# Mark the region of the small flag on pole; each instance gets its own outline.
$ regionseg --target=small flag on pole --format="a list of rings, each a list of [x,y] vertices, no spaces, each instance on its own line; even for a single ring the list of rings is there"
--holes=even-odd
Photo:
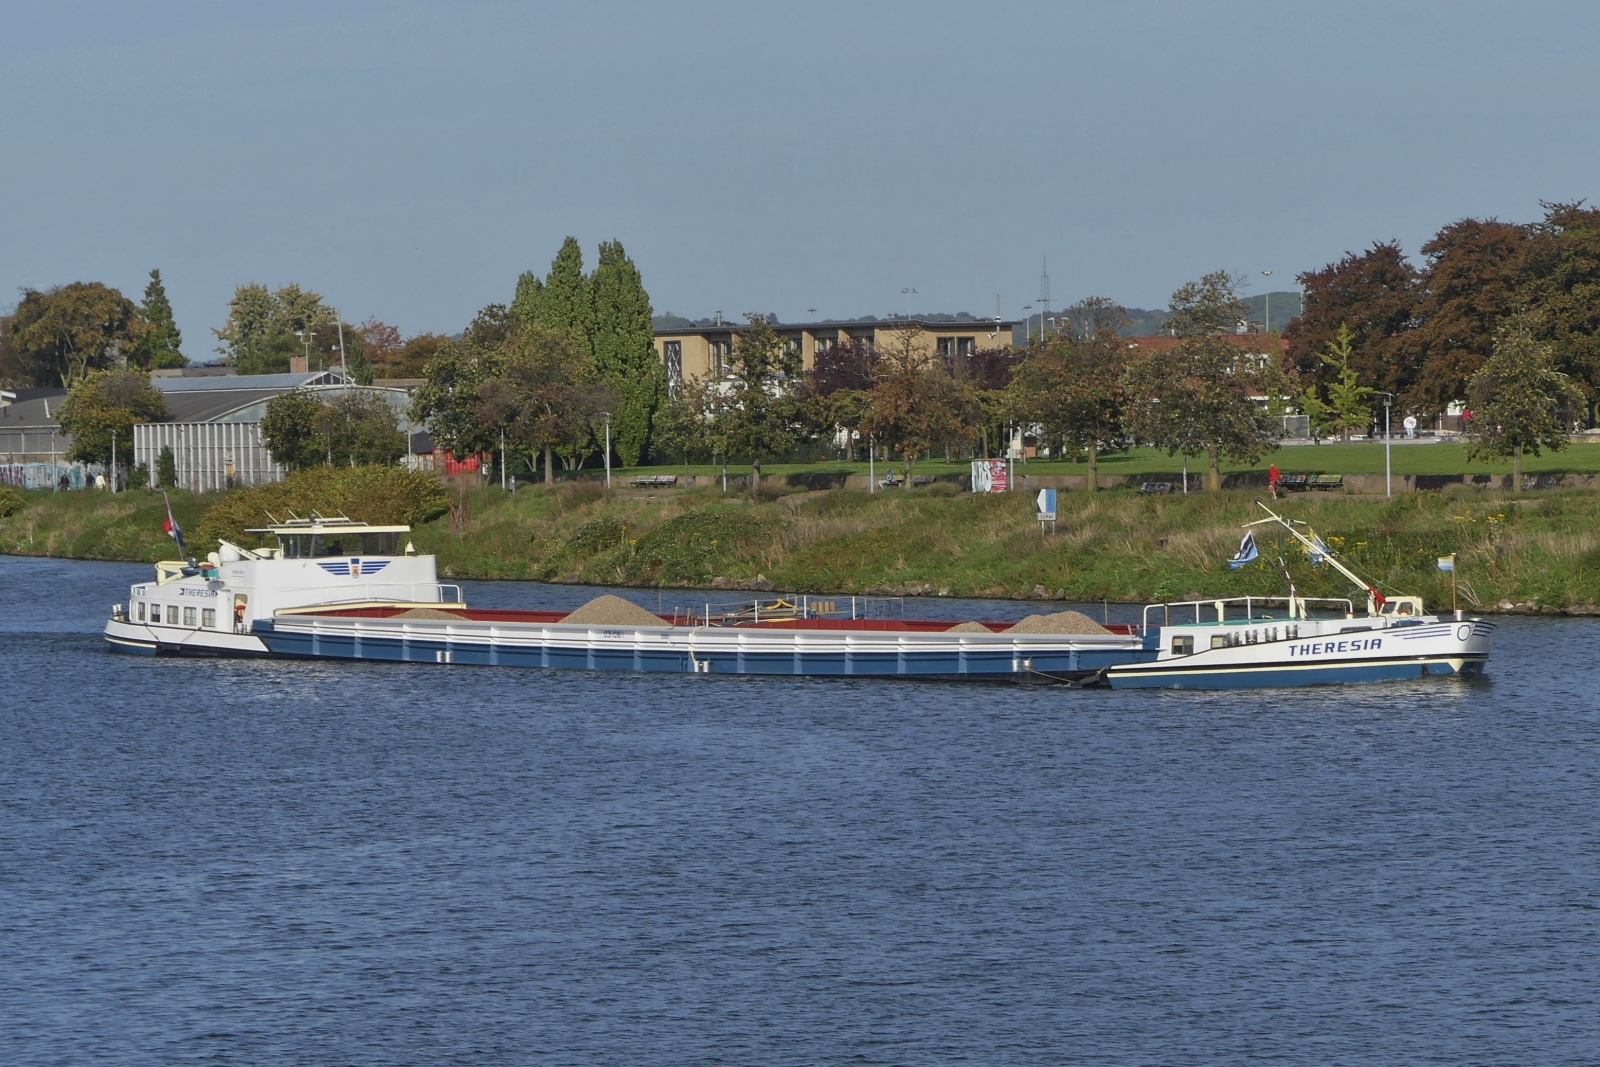
[[[1438,569],[1443,572],[1454,573],[1455,569],[1455,557],[1453,555],[1445,557],[1439,557],[1437,560]]]
[[[1319,566],[1332,556],[1332,552],[1325,544],[1319,536],[1312,534],[1313,547],[1308,549],[1308,557],[1310,565]]]
[[[171,511],[170,500],[164,492],[163,497],[166,504],[166,517],[162,524],[162,530],[174,539],[181,551],[186,547],[181,529]]]
[[[1258,549],[1252,531],[1247,531],[1240,542],[1238,553],[1227,561],[1230,568],[1235,570],[1256,560],[1259,555]]]

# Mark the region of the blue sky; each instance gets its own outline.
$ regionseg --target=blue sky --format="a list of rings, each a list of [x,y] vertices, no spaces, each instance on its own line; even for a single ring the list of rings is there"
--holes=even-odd
[[[1441,225],[1467,215],[1533,220],[1540,202],[1600,194],[1600,7],[1552,3],[558,4],[280,4],[4,4],[0,46],[0,307],[13,304],[21,287],[100,279],[138,298],[150,266],[162,269],[192,359],[207,359],[235,284],[296,282],[320,292],[354,322],[374,315],[409,332],[459,330],[482,304],[508,299],[520,270],[544,270],[566,233],[593,247],[615,236],[639,263],[658,312],[775,312],[784,320],[922,310],[993,312],[996,293],[1009,318],[1038,295],[1040,258],[1048,255],[1056,307],[1091,293],[1158,307],[1178,284],[1209,270],[1274,271],[1272,288],[1375,239],[1395,237],[1413,251]]]

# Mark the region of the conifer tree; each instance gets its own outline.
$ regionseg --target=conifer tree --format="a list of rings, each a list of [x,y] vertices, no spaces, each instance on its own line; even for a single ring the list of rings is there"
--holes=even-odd
[[[666,390],[665,376],[653,343],[652,308],[639,272],[618,240],[601,243],[598,263],[592,277],[593,349],[596,368],[609,382],[617,397],[613,438],[614,446],[623,466],[637,466],[649,453],[653,418]]]
[[[142,358],[137,362],[151,369],[185,366],[188,362],[181,352],[181,333],[176,324],[158,269],[152,269],[138,316],[150,329],[140,344]]]
[[[525,329],[536,324],[539,305],[543,296],[544,284],[533,271],[525,271],[519,277],[510,310],[512,317],[521,328]]]
[[[536,293],[534,321],[545,329],[572,334],[586,354],[593,356],[594,312],[590,281],[584,274],[582,249],[576,239],[569,236],[565,240],[542,287],[535,289],[529,285],[529,291]]]

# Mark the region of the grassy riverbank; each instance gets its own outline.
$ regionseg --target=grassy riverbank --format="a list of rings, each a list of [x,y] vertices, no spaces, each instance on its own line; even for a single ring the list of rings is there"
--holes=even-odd
[[[1062,494],[1056,534],[1041,536],[1031,500],[1022,494],[975,496],[944,486],[871,495],[847,491],[797,493],[760,500],[708,490],[610,493],[587,483],[503,494],[496,488],[471,491],[466,522],[454,525],[448,516],[418,525],[414,537],[418,550],[437,553],[442,574],[458,578],[536,579],[618,585],[772,589],[848,593],[1136,600],[1282,592],[1272,537],[1263,537],[1263,562],[1235,572],[1225,566],[1258,494],[1246,491],[1148,497],[1125,491]],[[1511,495],[1457,487],[1438,493],[1413,493],[1389,501],[1337,496],[1297,497],[1283,505],[1288,514],[1312,522],[1351,563],[1393,591],[1418,593],[1434,606],[1449,607],[1449,581],[1433,564],[1438,555],[1459,554],[1463,605],[1488,610],[1595,612],[1600,594],[1600,495],[1582,490]],[[149,561],[173,555],[171,542],[160,533],[161,497],[137,492],[112,496],[103,493],[27,494],[23,508],[0,522],[0,552]],[[1341,580],[1291,551],[1289,561],[1306,595],[1345,595]],[[217,498],[173,493],[174,511],[191,534]]]

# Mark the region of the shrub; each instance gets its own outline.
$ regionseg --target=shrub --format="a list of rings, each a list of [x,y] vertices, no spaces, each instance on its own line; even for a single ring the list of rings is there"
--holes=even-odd
[[[626,530],[624,524],[613,518],[600,518],[584,525],[567,541],[567,548],[575,553],[587,555],[620,547],[624,542]]]
[[[177,476],[174,455],[170,446],[163,446],[158,456],[156,472],[158,488],[167,489],[177,487]]]
[[[449,497],[445,487],[429,474],[394,467],[368,466],[351,468],[318,467],[292,473],[284,481],[229,493],[209,510],[195,531],[197,548],[203,543],[208,550],[219,539],[239,540],[247,529],[269,523],[269,513],[282,521],[291,512],[303,518],[313,511],[326,515],[338,514],[374,524],[419,524],[438,517],[448,509]]]
[[[762,522],[742,511],[720,510],[689,513],[673,519],[640,539],[627,566],[630,578],[664,585],[704,583],[751,553],[768,534]]]
[[[17,490],[9,486],[0,485],[0,517],[7,517],[22,509],[26,503],[24,496]]]

